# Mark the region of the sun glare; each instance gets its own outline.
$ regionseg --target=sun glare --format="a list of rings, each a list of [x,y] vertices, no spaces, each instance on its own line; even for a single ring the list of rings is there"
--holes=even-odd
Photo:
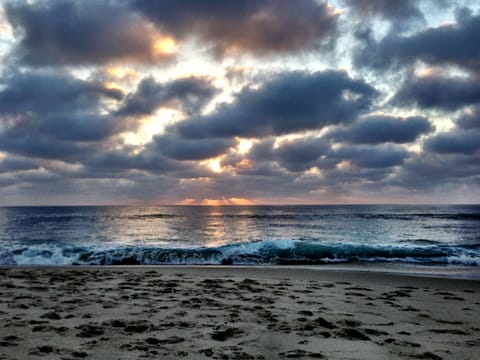
[[[105,69],[107,75],[111,78],[122,80],[127,79],[135,79],[139,77],[139,74],[134,70],[128,67],[122,66],[110,66]]]
[[[427,77],[433,75],[436,71],[436,69],[431,67],[425,67],[427,68],[423,68],[415,70],[415,76],[420,77]]]
[[[201,164],[206,166],[211,170],[216,173],[220,173],[224,170],[223,169],[220,163],[221,162],[221,158],[219,157],[217,158],[211,159],[201,162]]]
[[[128,132],[123,134],[124,141],[128,144],[133,145],[142,145],[147,143],[151,140],[153,136],[163,133],[165,127],[173,121],[178,112],[172,109],[159,109],[154,115],[149,117],[145,117],[142,121],[142,125],[134,132]]]
[[[248,139],[243,139],[237,138],[238,143],[237,148],[237,152],[240,154],[247,154],[253,145],[253,141]]]
[[[251,205],[255,204],[253,201],[245,198],[239,198],[233,197],[229,198],[223,197],[219,199],[210,199],[206,198],[202,200],[199,204],[202,205],[212,206],[233,205]],[[191,201],[190,204],[192,204]]]
[[[111,90],[119,90],[125,93],[129,91],[128,90],[120,85],[116,83],[108,81],[107,81],[103,84],[106,89]]]
[[[156,40],[153,46],[153,48],[155,55],[166,55],[173,54],[175,53],[177,49],[177,45],[174,39],[170,37],[164,37],[157,40]]]

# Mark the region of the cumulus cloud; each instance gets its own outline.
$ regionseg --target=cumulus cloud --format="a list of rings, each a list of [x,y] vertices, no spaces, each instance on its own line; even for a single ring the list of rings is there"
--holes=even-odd
[[[11,115],[30,112],[38,114],[58,113],[64,111],[70,112],[79,109],[94,109],[98,108],[101,98],[108,98],[116,101],[123,99],[123,93],[115,89],[107,89],[102,84],[95,81],[87,81],[76,78],[68,73],[59,70],[57,71],[30,71],[22,72],[18,71],[8,72],[6,71],[3,78],[0,78],[0,82],[4,87],[0,92],[0,115],[12,114]]]
[[[288,141],[280,144],[275,151],[275,157],[281,166],[292,172],[305,171],[316,165],[316,161],[323,155],[327,153],[331,146],[324,140],[320,138],[303,138],[296,141]]]
[[[156,42],[161,36],[151,24],[125,6],[123,1],[111,2],[100,2],[92,0],[78,1],[53,0],[47,1],[42,0],[32,3],[25,1],[14,1],[10,0],[5,4],[6,16],[13,28],[18,40],[12,54],[14,59],[33,66],[49,66],[57,64],[71,64],[75,65],[96,64],[102,64],[120,60],[134,62],[159,62],[172,60],[172,54],[156,47]]]
[[[228,152],[226,151],[237,143],[231,139],[184,139],[171,134],[163,134],[155,136],[149,146],[149,151],[158,152],[169,158],[177,160],[202,160],[212,158]]]
[[[198,2],[194,0],[176,1],[162,0],[158,1],[140,0],[131,0],[131,7],[140,12],[153,21],[160,30],[179,38],[188,38],[193,37],[212,46],[219,55],[231,52],[246,52],[256,54],[264,54],[283,53],[318,47],[325,39],[330,38],[335,34],[338,15],[324,2],[309,0],[286,1],[278,0],[246,0]]]
[[[143,115],[150,115],[156,110],[161,107],[169,107],[178,108],[189,114],[195,113],[202,109],[212,98],[218,91],[213,85],[211,79],[199,77],[192,77],[176,79],[166,83],[160,83],[150,76],[142,80],[135,91],[127,96],[124,102],[117,112],[118,115],[130,116]]]
[[[266,139],[252,146],[248,154],[248,160],[251,160],[253,164],[260,165],[262,171],[268,170],[270,172],[274,169],[267,166],[266,162],[277,162],[279,166],[291,172],[303,172],[317,165],[317,161],[321,156],[326,154],[331,149],[328,140],[314,137],[304,137],[298,139],[287,141],[282,141],[276,147],[273,139]],[[241,168],[242,163],[238,161],[237,162]],[[247,171],[252,169],[247,167]]]
[[[429,133],[435,129],[426,118],[420,116],[410,117],[399,117],[384,115],[369,115],[358,120],[349,126],[335,129],[328,133],[328,137],[337,141],[348,142],[358,144],[379,144],[388,142],[401,144],[414,142],[420,135]]]
[[[103,101],[108,100],[117,103],[123,96],[121,91],[104,88],[102,84],[92,81],[78,79],[65,72],[57,71],[36,71],[34,72],[13,72],[2,79],[3,88],[0,92],[0,149],[25,156],[65,159],[74,159],[103,146],[102,141],[125,130],[127,123],[121,119],[102,113],[105,109]]]
[[[434,73],[426,76],[411,76],[402,84],[399,90],[392,100],[392,104],[400,106],[416,105],[422,108],[438,108],[448,110],[455,110],[465,105],[475,104],[480,102],[480,77],[474,75],[466,77],[460,76],[448,76]]]
[[[480,150],[480,129],[469,130],[463,129],[455,129],[451,131],[442,133],[428,139],[425,144],[425,148],[429,151],[442,154],[444,153],[448,154],[450,153],[473,154]]]
[[[408,35],[402,35],[392,32],[378,42],[370,37],[364,38],[364,46],[356,54],[354,58],[356,65],[378,69],[384,69],[394,66],[413,64],[417,59],[432,65],[456,65],[468,70],[478,72],[480,68],[480,49],[476,40],[480,35],[480,15],[475,16],[468,13],[462,17],[455,24],[434,27]]]
[[[116,150],[96,151],[89,157],[83,160],[84,165],[88,167],[91,172],[100,172],[104,173],[108,176],[117,172],[121,172],[131,170],[143,170],[155,173],[165,173],[185,169],[187,166],[170,159],[157,152],[151,151],[142,151],[139,153],[135,153],[133,148],[126,147],[121,149]]]
[[[456,120],[457,126],[458,126],[463,129],[480,129],[480,106],[474,107],[476,108],[466,110],[462,113],[460,115]]]
[[[479,172],[480,164],[480,157],[471,154],[455,153],[440,153],[425,151],[408,160],[399,170],[398,173],[382,185],[390,185],[400,187],[410,191],[414,190],[421,191],[430,191],[438,187],[453,186],[452,190],[458,189],[460,185],[472,190],[478,188],[478,184],[480,180]]]
[[[412,0],[393,1],[389,0],[343,0],[350,10],[359,15],[363,19],[368,19],[374,16],[379,16],[392,22],[396,30],[400,30],[405,28],[411,23],[425,22],[423,14],[418,7],[418,1]]]
[[[272,135],[279,135],[321,128],[329,125],[352,122],[361,112],[368,109],[378,92],[364,81],[350,78],[345,72],[337,71],[325,71],[316,73],[294,72],[281,73],[268,80],[258,89],[246,88],[236,95],[234,103],[221,105],[212,113],[204,116],[194,117],[175,125],[174,129],[184,137],[193,138],[222,137],[264,137]]]
[[[326,138],[308,137],[280,142],[276,147],[274,141],[267,139],[255,144],[250,150],[246,158],[252,166],[246,166],[247,172],[242,167],[244,163],[239,159],[230,159],[229,164],[237,167],[243,173],[249,173],[256,172],[259,165],[265,170],[267,162],[275,162],[282,168],[292,172],[303,172],[312,168],[317,168],[327,172],[334,169],[343,162],[346,168],[354,172],[360,169],[388,168],[400,165],[410,156],[409,152],[399,145],[393,144],[365,145],[341,145],[332,143]]]
[[[375,145],[377,146],[359,145],[355,146],[345,145],[331,151],[331,152],[328,156],[333,159],[337,159],[339,161],[348,161],[356,167],[365,168],[386,168],[401,165],[409,156],[409,152],[399,145],[387,144]]]
[[[29,170],[35,170],[39,168],[39,165],[34,161],[28,158],[16,157],[8,156],[8,157],[0,159],[0,174],[5,173],[20,171]]]

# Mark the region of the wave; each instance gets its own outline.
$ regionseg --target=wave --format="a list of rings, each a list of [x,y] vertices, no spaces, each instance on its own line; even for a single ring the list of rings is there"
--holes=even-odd
[[[436,245],[420,246],[412,244],[396,246],[366,245],[354,244],[327,244],[309,241],[291,240],[265,240],[255,242],[231,244],[215,247],[179,248],[137,247],[99,248],[84,246],[66,247],[50,244],[37,245],[14,249],[0,248],[0,264],[9,265],[155,265],[168,264],[185,265],[189,264],[208,265],[259,265],[264,264],[281,265],[382,262],[425,264],[454,264],[480,266],[480,245]]]
[[[399,221],[411,221],[427,219],[450,220],[464,222],[471,222],[475,223],[480,221],[480,214],[476,212],[471,213],[467,212],[449,213],[407,213],[388,214],[384,213],[368,213],[348,212],[334,213],[321,212],[312,214],[303,212],[287,212],[285,213],[268,214],[248,213],[235,213],[233,214],[225,213],[204,214],[200,217],[208,218],[223,219],[237,219],[257,221],[270,221],[289,222],[296,221],[310,224],[316,221],[335,219],[349,219]],[[188,218],[188,214],[176,213],[157,213],[135,214],[113,214],[100,212],[95,214],[81,213],[68,213],[61,212],[57,213],[47,214],[42,213],[25,216],[14,217],[10,220],[18,225],[26,225],[30,226],[45,223],[54,223],[95,222],[106,219],[111,220],[159,220],[182,219]]]

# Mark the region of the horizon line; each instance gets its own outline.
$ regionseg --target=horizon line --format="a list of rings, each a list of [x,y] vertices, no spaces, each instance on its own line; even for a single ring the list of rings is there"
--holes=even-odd
[[[272,206],[480,206],[480,203],[320,203],[316,204],[308,203],[279,203],[271,204],[267,203],[263,204],[215,204],[217,205],[209,204],[181,204],[169,203],[167,204],[67,204],[57,204],[19,205],[0,205],[0,208],[31,207],[158,207],[165,206],[188,207],[249,207]]]

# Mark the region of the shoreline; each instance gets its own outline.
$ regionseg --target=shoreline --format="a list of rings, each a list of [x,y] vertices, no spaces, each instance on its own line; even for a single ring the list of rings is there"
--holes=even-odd
[[[425,278],[432,278],[473,281],[480,281],[480,266],[444,265],[428,265],[380,263],[373,264],[339,264],[317,265],[203,265],[188,264],[182,265],[171,264],[151,265],[49,265],[36,264],[28,265],[0,265],[0,269],[46,269],[73,270],[77,269],[88,270],[110,270],[143,271],[156,270],[169,272],[182,271],[191,272],[196,270],[200,271],[204,271],[220,270],[224,272],[232,273],[236,271],[243,272],[247,272],[252,270],[277,272],[290,271],[337,272],[363,273],[390,276],[401,276]]]

